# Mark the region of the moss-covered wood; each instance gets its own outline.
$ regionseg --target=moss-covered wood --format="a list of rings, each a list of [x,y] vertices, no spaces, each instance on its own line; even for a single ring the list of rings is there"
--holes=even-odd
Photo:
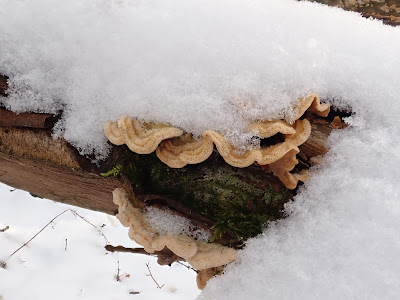
[[[263,171],[260,167],[253,165],[247,168],[236,168],[229,165],[215,152],[209,159],[199,165],[189,165],[184,168],[178,169],[170,168],[160,161],[155,154],[143,155],[133,153],[125,146],[115,147],[109,159],[104,166],[117,166],[115,175],[124,174],[130,181],[137,197],[145,199],[147,194],[165,196],[163,197],[153,197],[146,201],[147,205],[157,204],[167,206],[179,213],[179,207],[173,207],[175,202],[163,200],[169,198],[198,213],[212,221],[211,226],[214,231],[214,239],[219,239],[229,232],[230,240],[224,239],[224,243],[237,243],[260,233],[267,222],[283,217],[283,205],[294,195],[294,191],[289,190],[275,177]]]

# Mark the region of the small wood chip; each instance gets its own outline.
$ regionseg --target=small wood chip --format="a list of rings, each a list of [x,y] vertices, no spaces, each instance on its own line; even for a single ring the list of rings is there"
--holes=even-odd
[[[136,291],[130,291],[129,294],[132,295],[136,295],[141,293],[137,291]]]
[[[342,129],[347,127],[347,124],[343,123],[340,117],[339,116],[335,116],[333,120],[330,124],[329,127],[333,129]]]
[[[4,232],[8,230],[9,228],[9,226],[4,227],[6,228],[0,229],[0,232]]]

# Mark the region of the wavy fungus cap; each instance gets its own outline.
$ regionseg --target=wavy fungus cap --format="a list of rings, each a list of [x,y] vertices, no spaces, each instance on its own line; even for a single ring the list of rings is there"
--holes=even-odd
[[[308,110],[320,116],[327,116],[330,110],[329,103],[321,103],[318,95],[313,94],[300,99],[294,110],[296,120],[292,125],[285,120],[263,121],[255,122],[249,125],[248,131],[258,137],[266,139],[279,134],[283,134],[284,140],[277,144],[255,148],[241,154],[223,134],[212,130],[206,130],[199,140],[194,139],[191,134],[185,133],[180,129],[161,124],[147,123],[142,123],[128,116],[122,116],[118,122],[109,122],[105,124],[104,129],[107,138],[116,145],[126,144],[133,152],[140,154],[149,154],[155,150],[159,159],[171,168],[181,168],[189,164],[197,164],[203,162],[214,152],[214,144],[219,153],[227,163],[235,167],[244,168],[255,163],[262,166],[271,165],[271,168],[263,167],[278,177],[287,188],[292,189],[296,187],[299,180],[304,181],[309,177],[304,174],[289,174],[297,163],[296,155],[299,151],[298,146],[302,145],[309,137],[311,133],[311,123],[305,119],[298,119]],[[292,168],[287,168],[287,162],[290,157]]]
[[[173,127],[165,126],[161,124],[156,124],[142,123],[128,116],[122,116],[118,122],[109,122],[104,125],[104,130],[107,137],[111,142],[117,145],[126,144],[129,148],[132,151],[139,154],[148,154],[155,151],[161,141],[174,137],[180,136],[183,134],[183,130]]]
[[[172,236],[159,234],[151,228],[149,224],[144,220],[143,215],[140,209],[136,208],[130,203],[125,190],[121,188],[118,188],[113,191],[113,201],[118,207],[118,212],[117,217],[125,227],[130,227],[129,232],[129,237],[136,242],[144,247],[145,251],[152,254],[156,251],[161,251],[165,246],[169,249],[176,255],[184,259],[192,265],[195,269],[199,270],[226,265],[236,259],[237,250],[217,244],[212,244],[202,241],[198,241],[191,237],[182,235]]]

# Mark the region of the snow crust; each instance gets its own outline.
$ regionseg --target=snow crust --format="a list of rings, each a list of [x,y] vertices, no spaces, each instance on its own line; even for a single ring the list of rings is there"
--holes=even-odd
[[[238,146],[247,146],[251,137],[244,131],[250,120],[284,118],[292,121],[291,108],[296,99],[315,91],[324,98],[335,99],[334,103],[342,107],[350,104],[356,113],[369,114],[364,108],[379,100],[390,106],[397,97],[397,78],[389,70],[399,69],[399,29],[381,25],[379,21],[370,21],[353,14],[315,4],[284,0],[173,0],[128,1],[94,0],[90,1],[34,0],[0,0],[0,73],[10,76],[10,93],[8,98],[0,99],[0,103],[15,111],[64,112],[62,120],[56,125],[55,136],[62,136],[85,153],[104,157],[107,153],[106,139],[102,131],[105,121],[116,120],[124,113],[143,120],[170,123],[198,136],[206,129],[218,130],[226,135]],[[383,105],[374,108],[376,118],[388,113]]]
[[[339,108],[351,108],[354,114],[347,121],[351,127],[334,133],[330,138],[331,149],[320,166],[312,169],[311,180],[302,187],[293,202],[286,207],[289,217],[270,226],[262,235],[249,241],[236,262],[228,267],[225,274],[211,281],[201,295],[199,299],[264,299],[269,297],[275,299],[398,299],[400,295],[400,184],[400,126],[398,120],[400,113],[400,29],[382,25],[379,21],[363,19],[356,14],[311,3],[282,0],[186,0],[112,1],[0,0],[0,72],[10,76],[11,94],[0,102],[16,111],[28,110],[54,112],[63,109],[64,115],[54,135],[64,137],[85,152],[104,156],[107,151],[102,126],[105,121],[116,120],[124,113],[143,119],[173,124],[195,134],[207,129],[219,130],[230,137],[237,145],[244,145],[250,140],[244,129],[249,120],[284,117],[291,121],[291,108],[296,98],[315,91]]]
[[[198,227],[192,222],[188,219],[177,215],[169,211],[164,210],[152,207],[149,207],[145,209],[144,218],[155,231],[162,235],[170,235],[174,236],[181,235],[191,236],[197,240],[204,241],[208,241],[211,237],[211,233],[207,230]]]

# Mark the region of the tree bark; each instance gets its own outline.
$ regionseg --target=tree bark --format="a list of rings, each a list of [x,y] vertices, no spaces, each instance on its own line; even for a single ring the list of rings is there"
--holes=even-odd
[[[365,18],[371,17],[382,20],[386,24],[395,26],[400,25],[400,4],[399,0],[309,0],[307,1],[317,2],[331,6],[340,7],[346,10],[357,12],[362,14]]]

